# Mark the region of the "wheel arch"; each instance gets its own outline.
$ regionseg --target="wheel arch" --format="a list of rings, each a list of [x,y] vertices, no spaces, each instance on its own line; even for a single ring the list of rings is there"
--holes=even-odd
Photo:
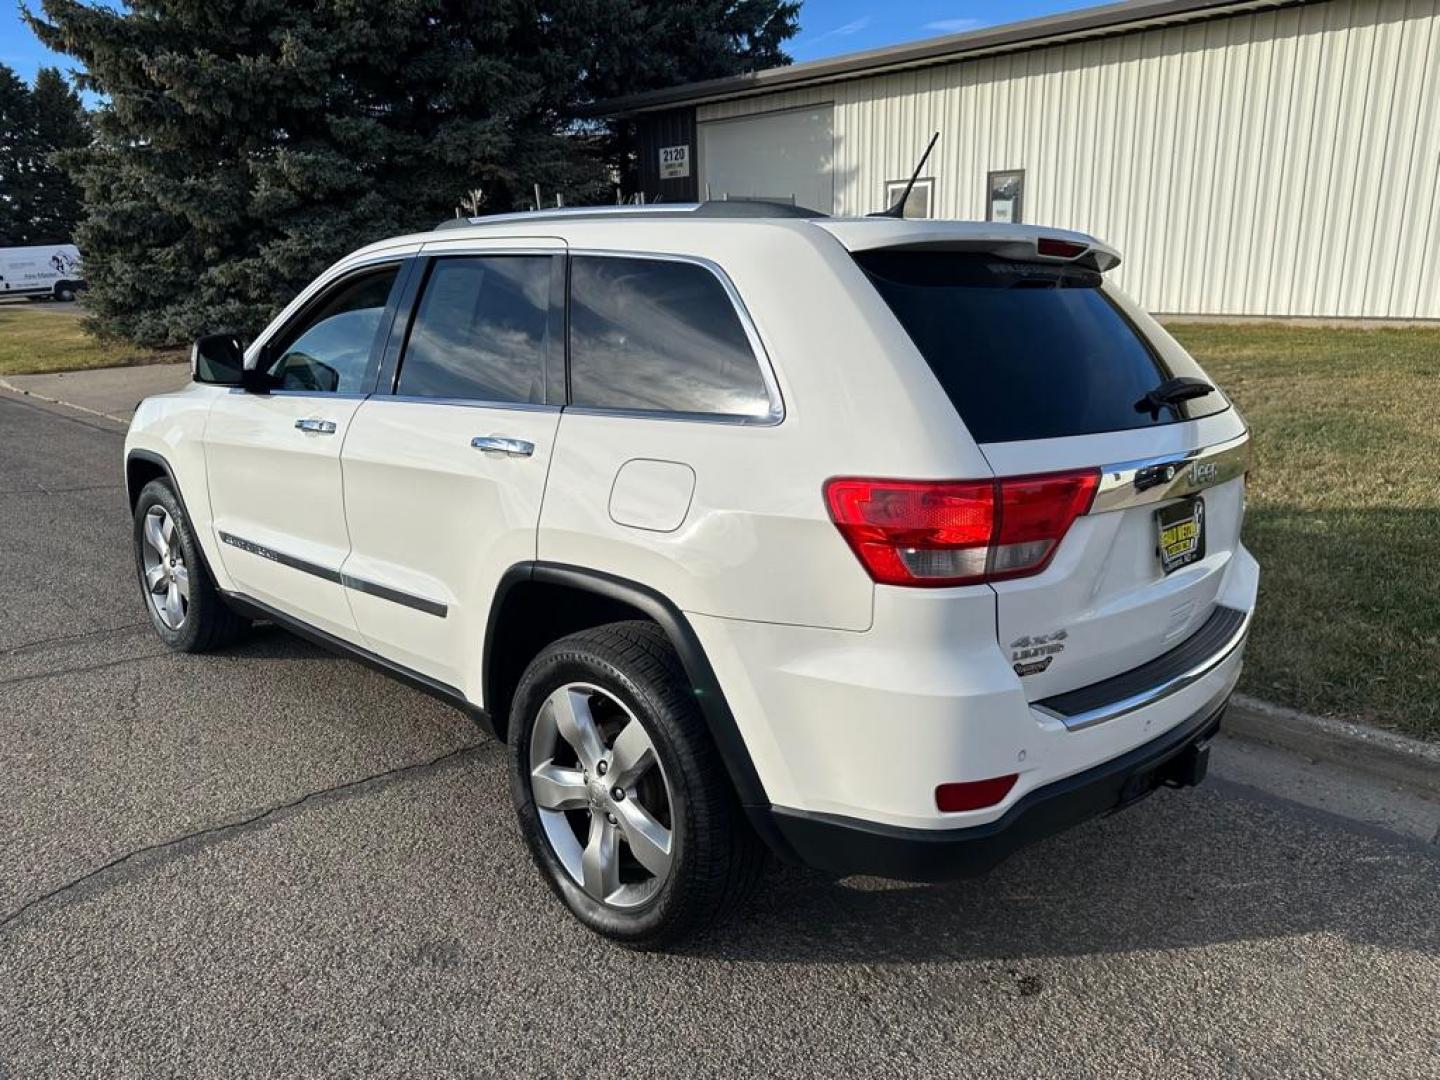
[[[132,517],[141,492],[146,485],[156,479],[164,479],[168,482],[195,536],[195,543],[205,571],[212,581],[216,581],[203,540],[198,531],[194,517],[185,501],[185,497],[174,471],[167,459],[154,451],[136,448],[128,451],[125,460],[125,473],[127,504]]]
[[[746,809],[770,806],[762,783],[717,678],[699,640],[683,613],[669,598],[649,586],[600,571],[563,564],[537,561],[513,565],[502,577],[495,594],[487,626],[482,671],[485,708],[500,739],[506,739],[511,701],[525,667],[544,646],[572,632],[608,622],[640,617],[658,624],[675,650],[693,687],[700,710],[741,802]]]

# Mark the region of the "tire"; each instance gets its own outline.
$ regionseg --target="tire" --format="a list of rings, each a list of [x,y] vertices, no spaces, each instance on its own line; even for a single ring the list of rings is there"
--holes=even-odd
[[[745,820],[678,657],[658,625],[638,621],[611,624],[577,633],[547,646],[527,667],[514,698],[509,728],[512,794],[524,838],[547,883],[578,920],[597,933],[632,948],[653,949],[681,942],[731,912],[755,890],[765,863],[766,849]],[[588,711],[611,766],[609,778],[629,785],[624,801],[603,795],[610,782],[594,783],[608,771],[598,763],[587,770],[580,751],[559,731],[577,731],[576,716]],[[611,823],[616,842],[607,849],[618,868],[618,889],[605,893],[611,882],[598,872],[599,888],[586,887],[593,867],[605,861],[591,852],[605,850],[603,815]],[[637,807],[668,832],[668,861],[663,878],[654,873],[659,846],[647,841],[658,834],[635,815]],[[564,781],[543,785],[550,808],[539,806],[533,770]],[[631,768],[642,734],[654,755],[652,765]]]
[[[158,635],[173,650],[194,653],[209,651],[237,641],[250,623],[227,607],[210,577],[194,534],[180,501],[167,480],[157,478],[146,485],[139,494],[134,513],[133,538],[137,575],[145,608]],[[147,528],[158,528],[159,545],[147,538]],[[169,602],[174,594],[179,596],[178,620]],[[152,518],[160,524],[150,527]]]
[[[76,294],[73,288],[67,285],[56,286],[54,297],[57,301],[64,302],[70,302],[76,299]]]

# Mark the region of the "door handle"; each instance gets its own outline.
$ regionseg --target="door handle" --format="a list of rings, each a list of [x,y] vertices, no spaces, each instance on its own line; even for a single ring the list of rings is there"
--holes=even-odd
[[[472,438],[471,447],[487,452],[496,452],[519,457],[528,457],[532,455],[535,447],[533,442],[515,438],[492,436],[482,436]]]
[[[296,429],[305,432],[323,434],[334,434],[337,429],[335,421],[310,418],[296,420],[294,425]]]

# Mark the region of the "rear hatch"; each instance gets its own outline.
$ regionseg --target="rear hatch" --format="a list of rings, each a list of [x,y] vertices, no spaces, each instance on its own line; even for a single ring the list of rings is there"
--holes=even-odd
[[[1047,244],[1036,229],[1017,236],[1001,231],[993,244],[971,234],[959,245],[938,240],[857,250],[851,252],[924,357],[999,479],[1088,469],[1100,473],[1088,512],[1075,519],[1039,573],[990,580],[997,595],[997,635],[1032,702],[1086,686],[1136,668],[1183,643],[1212,616],[1226,568],[1239,543],[1248,442],[1243,423],[1217,388],[1186,400],[1169,400],[1204,387],[1171,382],[1161,401],[1146,397],[1176,378],[1208,381],[1198,366],[1159,326],[1104,283],[1101,271],[1119,261],[1113,251],[1072,233]]]

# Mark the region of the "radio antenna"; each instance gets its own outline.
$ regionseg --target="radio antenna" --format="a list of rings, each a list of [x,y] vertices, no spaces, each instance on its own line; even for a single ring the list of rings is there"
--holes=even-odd
[[[940,135],[938,130],[933,136],[898,200],[887,209],[873,213],[868,216],[877,216],[903,219],[906,203]]]

